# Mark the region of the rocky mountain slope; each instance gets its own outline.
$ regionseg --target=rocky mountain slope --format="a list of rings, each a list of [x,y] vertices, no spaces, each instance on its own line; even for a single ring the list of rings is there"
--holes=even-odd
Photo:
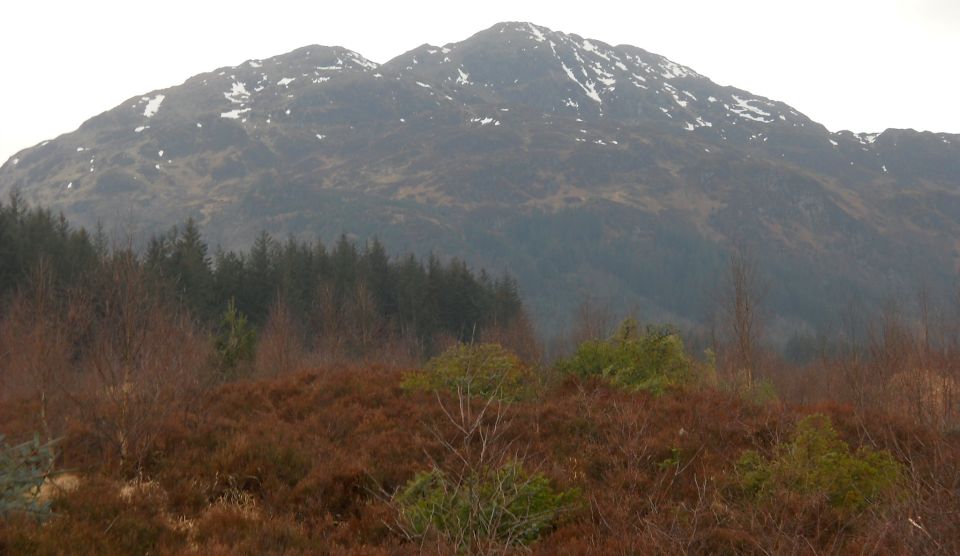
[[[313,46],[192,77],[179,86],[146,93],[87,121],[77,130],[23,151],[0,167],[0,195],[18,188],[28,200],[62,210],[73,220],[88,227],[99,221],[147,235],[194,215],[216,243],[245,246],[259,230],[329,238],[343,231],[362,237],[377,235],[394,249],[464,256],[471,263],[514,273],[542,322],[550,328],[586,293],[626,306],[635,303],[646,316],[696,322],[704,316],[730,244],[743,241],[752,247],[768,278],[771,305],[788,328],[824,323],[853,298],[869,301],[922,286],[939,292],[952,288],[960,258],[960,136],[893,129],[874,134],[832,133],[784,103],[716,84],[693,70],[631,45],[614,46],[526,23],[502,23],[455,44],[420,47],[381,65],[341,47]]]

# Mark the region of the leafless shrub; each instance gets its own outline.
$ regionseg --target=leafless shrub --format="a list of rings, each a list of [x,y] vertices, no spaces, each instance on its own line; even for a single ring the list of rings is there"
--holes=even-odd
[[[359,281],[344,308],[345,320],[348,324],[349,339],[353,352],[362,356],[375,348],[378,338],[385,336],[386,328],[384,321],[379,315],[376,301],[371,291],[364,282]]]
[[[936,312],[928,306],[925,296],[920,295],[918,309],[911,317],[896,304],[888,304],[879,316],[867,320],[862,340],[851,344],[832,354],[826,355],[803,371],[809,387],[818,391],[809,393],[809,401],[831,400],[849,403],[860,412],[877,411],[893,414],[927,427],[943,430],[960,428],[960,344],[956,333],[960,319],[948,312]]]
[[[141,467],[165,422],[192,404],[204,383],[210,357],[208,337],[198,329],[188,315],[169,304],[150,286],[142,268],[131,252],[121,252],[114,256],[93,288],[79,293],[72,299],[70,311],[85,317],[90,339],[80,362],[81,375],[75,390],[68,394],[81,424],[90,428],[108,460],[115,460],[123,470],[136,471]]]
[[[577,309],[570,338],[570,342],[573,348],[582,343],[589,340],[599,340],[608,338],[612,333],[616,323],[616,319],[609,305],[599,302],[596,298],[588,296],[583,299]]]
[[[496,343],[506,348],[515,354],[527,364],[536,365],[543,362],[544,352],[542,344],[537,337],[536,332],[530,319],[525,314],[521,314],[505,325],[497,324],[484,330],[479,339],[480,343]]]
[[[42,433],[48,440],[62,434],[62,414],[60,401],[63,385],[70,379],[69,372],[73,348],[69,325],[56,299],[50,266],[43,257],[32,273],[29,287],[16,296],[0,325],[0,401],[10,402],[16,399],[34,399],[39,409],[38,424]]]
[[[313,359],[318,363],[329,363],[341,360],[346,357],[348,345],[347,323],[342,311],[337,302],[337,296],[332,284],[322,284],[318,289],[315,304],[312,310],[313,329],[318,331],[313,343]]]
[[[271,307],[266,324],[259,336],[256,352],[255,365],[258,375],[263,376],[275,376],[288,373],[296,370],[304,363],[304,348],[301,338],[301,332],[291,311],[279,295]]]

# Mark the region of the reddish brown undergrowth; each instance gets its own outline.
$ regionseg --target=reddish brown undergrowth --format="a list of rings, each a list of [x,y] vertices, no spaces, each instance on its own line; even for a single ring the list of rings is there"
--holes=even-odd
[[[657,553],[749,554],[960,553],[960,440],[878,415],[865,415],[839,405],[798,408],[776,404],[756,405],[712,389],[679,390],[659,397],[571,379],[545,389],[539,398],[505,406],[501,447],[522,458],[526,467],[543,473],[560,489],[578,488],[580,501],[529,550],[544,554]],[[454,432],[435,395],[401,390],[402,370],[384,366],[359,366],[314,370],[273,379],[225,384],[202,397],[183,418],[165,420],[136,480],[97,464],[101,455],[77,434],[63,439],[64,466],[80,472],[80,488],[54,496],[53,517],[43,526],[29,521],[0,521],[0,553],[175,554],[389,554],[444,552],[443,544],[410,542],[397,532],[397,514],[388,497],[418,472],[455,457],[440,441]],[[907,468],[907,493],[888,505],[845,517],[816,497],[763,502],[746,498],[738,487],[735,463],[746,449],[770,455],[775,444],[788,438],[801,417],[816,412],[828,415],[846,442],[889,450]],[[5,429],[17,422],[16,411],[0,411]]]

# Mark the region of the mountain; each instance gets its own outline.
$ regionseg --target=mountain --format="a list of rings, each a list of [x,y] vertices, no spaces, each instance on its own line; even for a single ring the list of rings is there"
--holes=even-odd
[[[312,46],[195,76],[178,86],[146,93],[88,120],[77,130],[20,152],[0,167],[0,195],[18,188],[28,200],[61,210],[78,223],[91,227],[100,221],[150,234],[194,215],[215,243],[245,246],[258,231],[330,238],[344,231],[360,237],[378,236],[393,249],[461,256],[473,264],[517,275],[524,295],[546,327],[555,326],[585,294],[605,299],[619,307],[638,306],[643,316],[691,323],[702,319],[720,279],[727,250],[735,243],[749,244],[770,285],[768,300],[784,330],[824,324],[854,299],[869,302],[922,287],[943,293],[954,285],[960,259],[960,136],[892,129],[879,133],[831,132],[784,103],[715,83],[691,69],[631,45],[614,46],[526,23],[502,23],[455,44],[420,47],[381,65],[343,47]]]

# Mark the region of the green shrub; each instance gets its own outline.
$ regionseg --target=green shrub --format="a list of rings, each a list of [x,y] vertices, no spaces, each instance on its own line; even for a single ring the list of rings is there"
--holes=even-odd
[[[424,370],[408,374],[401,385],[405,388],[415,390],[436,390],[458,392],[471,397],[494,398],[510,401],[525,398],[533,393],[531,373],[516,356],[498,344],[457,344],[438,356],[431,359],[425,366]]]
[[[0,517],[16,513],[26,513],[41,517],[46,516],[49,510],[49,503],[39,501],[38,496],[45,480],[50,474],[54,457],[51,443],[41,443],[38,435],[31,441],[14,446],[7,446],[4,436],[0,434]]]
[[[679,468],[681,461],[681,450],[675,446],[670,448],[670,455],[658,463],[657,466],[661,471],[665,471],[669,469]]]
[[[903,468],[887,451],[861,447],[855,453],[838,435],[828,418],[822,415],[813,415],[803,419],[798,425],[791,442],[777,445],[773,458],[765,458],[753,450],[745,452],[737,463],[742,488],[750,495],[758,498],[775,499],[791,494],[803,496],[824,497],[832,507],[844,513],[854,513],[862,510],[871,504],[878,503],[897,493],[902,485]]]
[[[685,353],[682,340],[676,332],[668,328],[649,327],[641,335],[634,319],[626,319],[611,339],[604,341],[589,341],[582,343],[572,357],[557,364],[561,372],[582,377],[600,376],[619,386],[649,391],[658,394],[662,393],[669,387],[682,383],[691,377],[691,363]]]
[[[548,479],[540,473],[529,475],[518,461],[512,461],[500,467],[468,475],[456,481],[439,469],[417,474],[393,499],[398,508],[403,529],[410,537],[415,538],[436,534],[461,551],[474,547],[496,543],[507,545],[523,545],[534,541],[546,530],[552,526],[558,516],[570,507],[578,493],[573,490],[558,492],[552,488]]]
[[[750,380],[746,372],[742,371],[735,373],[720,384],[721,389],[734,394],[744,401],[761,406],[769,403],[776,402],[779,398],[775,387],[772,381],[767,378],[754,378]]]
[[[255,346],[255,334],[244,315],[237,309],[235,300],[230,299],[227,309],[221,317],[220,330],[214,341],[216,364],[222,378],[237,378],[241,364],[248,364],[253,361]]]

